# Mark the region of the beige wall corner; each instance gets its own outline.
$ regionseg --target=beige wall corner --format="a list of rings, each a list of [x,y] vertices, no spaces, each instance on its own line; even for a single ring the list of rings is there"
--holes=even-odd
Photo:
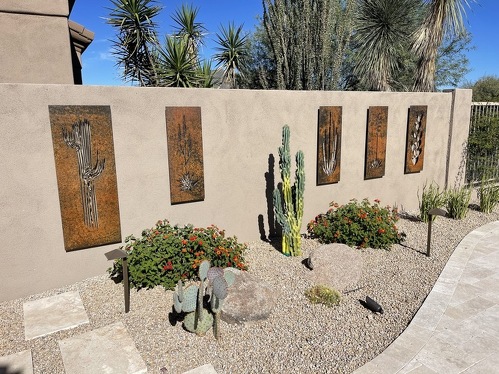
[[[447,163],[445,184],[445,188],[451,188],[463,185],[465,182],[467,142],[469,134],[470,118],[471,111],[472,93],[472,89],[456,89],[448,93],[452,95],[452,102],[449,129],[449,136],[447,156]]]

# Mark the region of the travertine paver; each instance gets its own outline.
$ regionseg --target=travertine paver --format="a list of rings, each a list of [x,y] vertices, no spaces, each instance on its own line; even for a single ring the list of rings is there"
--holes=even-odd
[[[358,374],[370,373],[424,374],[443,373],[447,374],[460,373],[499,373],[499,220],[481,227],[466,236],[457,247],[429,295],[407,329],[381,354],[354,372]]]
[[[28,340],[47,335],[62,330],[72,328],[85,323],[90,323],[78,291],[73,292],[68,292],[42,299],[25,302],[23,306],[25,329],[25,339]]]
[[[93,374],[97,373],[116,374],[133,374],[146,373],[147,369],[146,365],[139,353],[133,341],[122,322],[119,322],[70,338],[59,341],[59,345],[65,369],[66,374]]]
[[[33,374],[32,357],[31,350],[26,350],[17,353],[6,356],[0,357],[0,374]]]

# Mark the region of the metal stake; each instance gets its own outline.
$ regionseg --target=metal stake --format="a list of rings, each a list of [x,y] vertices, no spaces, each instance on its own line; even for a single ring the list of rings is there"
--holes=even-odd
[[[446,217],[447,213],[444,209],[434,208],[428,211],[428,226],[427,247],[427,257],[430,257],[431,239],[432,218],[434,218],[431,216],[441,216]]]
[[[130,290],[128,270],[127,260],[127,256],[128,256],[127,252],[122,249],[116,249],[109,252],[105,253],[106,259],[110,260],[122,259],[123,276],[124,288],[125,313],[128,313],[130,309]]]

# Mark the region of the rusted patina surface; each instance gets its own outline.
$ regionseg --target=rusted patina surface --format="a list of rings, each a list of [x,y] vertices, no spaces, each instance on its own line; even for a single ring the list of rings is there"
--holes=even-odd
[[[423,170],[425,141],[427,110],[427,106],[410,106],[408,119],[406,149],[405,173],[415,173]]]
[[[370,106],[368,112],[367,135],[366,148],[365,179],[379,178],[384,176],[385,172],[386,152],[387,132],[388,106]]]
[[[336,183],[340,180],[341,141],[342,123],[342,106],[321,106],[319,109],[318,134],[317,153],[317,185]]]
[[[121,242],[121,232],[114,149],[110,106],[49,106],[49,111],[61,213],[65,250],[69,251],[114,243]]]
[[[205,195],[204,188],[203,152],[202,137],[201,107],[166,107],[165,113],[166,119],[169,172],[171,204],[191,202],[204,200]]]

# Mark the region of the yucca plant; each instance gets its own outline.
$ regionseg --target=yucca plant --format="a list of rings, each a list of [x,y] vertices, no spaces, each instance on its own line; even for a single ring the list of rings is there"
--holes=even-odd
[[[182,37],[166,36],[165,45],[157,48],[157,74],[161,86],[176,87],[196,87],[200,85],[201,79],[199,75],[199,67],[197,58],[189,53],[188,40],[186,36]]]
[[[219,52],[214,57],[217,62],[217,66],[221,67],[223,71],[223,75],[222,82],[227,81],[230,85],[231,88],[236,88],[236,73],[246,66],[249,58],[249,45],[247,39],[247,35],[242,35],[242,24],[236,28],[234,24],[232,23],[226,28],[222,26],[220,30],[221,34],[217,34],[217,41],[218,47],[215,49]]]
[[[158,15],[162,8],[153,0],[109,0],[115,8],[107,8],[110,12],[106,22],[118,30],[117,41],[113,41],[114,48],[113,53],[117,59],[117,65],[123,67],[122,77],[126,81],[138,82],[140,86],[154,86],[157,82],[157,77],[155,71],[154,50],[157,43],[156,25],[153,19]]]

